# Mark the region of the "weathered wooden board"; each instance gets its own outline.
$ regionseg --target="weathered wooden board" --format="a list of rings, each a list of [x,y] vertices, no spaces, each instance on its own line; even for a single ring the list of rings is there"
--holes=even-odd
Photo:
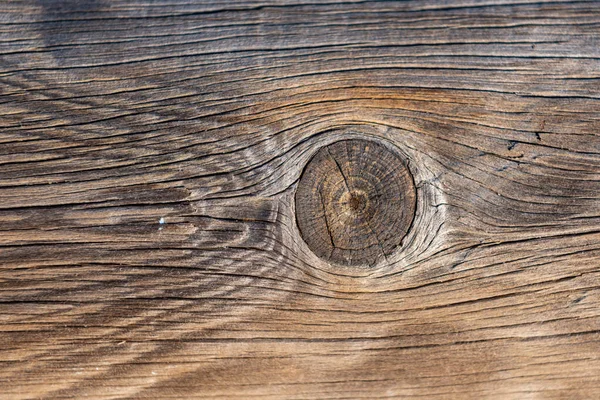
[[[0,6],[0,398],[95,398],[358,399],[397,398],[454,399],[591,399],[600,397],[600,2],[588,1],[380,1],[4,0]],[[296,188],[308,161],[326,145],[358,138],[398,151],[414,179],[416,210],[400,246],[364,264],[329,262],[325,251],[316,256],[301,237],[296,215]],[[348,199],[358,209],[362,198]]]

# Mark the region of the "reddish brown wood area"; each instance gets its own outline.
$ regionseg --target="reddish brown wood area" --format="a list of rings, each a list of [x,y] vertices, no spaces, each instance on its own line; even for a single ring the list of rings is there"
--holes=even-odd
[[[5,0],[0,3],[0,399],[127,398],[316,399],[596,399],[600,395],[600,3],[592,1],[379,1]]]

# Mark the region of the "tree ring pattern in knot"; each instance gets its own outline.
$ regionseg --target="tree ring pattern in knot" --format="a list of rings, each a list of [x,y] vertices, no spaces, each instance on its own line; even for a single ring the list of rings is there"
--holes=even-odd
[[[412,176],[403,158],[383,145],[373,141],[352,139],[339,141],[319,149],[306,166],[299,181],[295,196],[296,216],[298,227],[302,238],[316,255],[327,261],[345,265],[374,265],[377,261],[390,255],[401,243],[410,228],[416,210],[416,190]]]

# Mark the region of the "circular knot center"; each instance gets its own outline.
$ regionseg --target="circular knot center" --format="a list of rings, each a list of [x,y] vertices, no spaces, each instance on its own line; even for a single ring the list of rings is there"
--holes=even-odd
[[[360,213],[366,209],[369,201],[368,195],[364,191],[356,190],[352,190],[343,194],[341,201],[342,204],[346,210],[354,214]]]

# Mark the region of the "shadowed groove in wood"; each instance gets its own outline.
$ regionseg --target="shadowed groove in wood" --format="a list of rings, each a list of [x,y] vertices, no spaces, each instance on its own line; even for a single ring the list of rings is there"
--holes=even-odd
[[[342,140],[319,149],[304,169],[295,194],[296,218],[301,235],[311,249],[319,256],[331,262],[352,265],[372,265],[394,251],[409,230],[414,217],[416,201],[416,191],[411,174],[401,157],[375,141],[357,140]]]

